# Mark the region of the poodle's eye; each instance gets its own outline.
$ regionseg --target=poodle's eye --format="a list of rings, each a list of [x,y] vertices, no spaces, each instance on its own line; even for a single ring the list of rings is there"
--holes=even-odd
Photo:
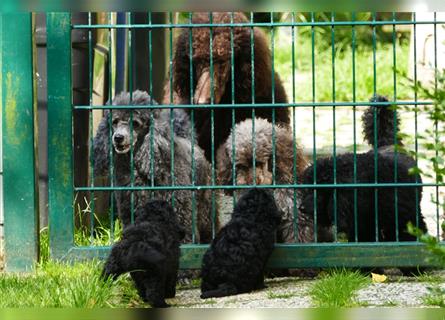
[[[248,167],[242,164],[237,164],[236,167],[237,170],[242,170],[247,171],[248,169]]]
[[[119,120],[120,119],[116,118],[114,120],[113,118],[112,124],[113,126],[117,126],[118,122],[119,124]]]
[[[256,161],[256,166],[263,166],[264,164],[264,163],[260,161]]]

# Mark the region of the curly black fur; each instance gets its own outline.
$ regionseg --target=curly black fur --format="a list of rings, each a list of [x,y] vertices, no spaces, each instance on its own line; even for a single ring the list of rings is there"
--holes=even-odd
[[[381,188],[377,188],[377,209],[375,205],[375,197],[374,188],[357,188],[357,202],[354,204],[354,190],[350,188],[338,188],[336,192],[337,214],[337,232],[346,234],[349,242],[355,241],[355,228],[357,228],[357,239],[361,242],[386,241],[396,241],[396,229],[398,232],[400,241],[413,241],[417,238],[409,234],[406,227],[408,222],[417,223],[420,229],[426,231],[426,226],[420,210],[420,203],[422,192],[422,188],[402,187],[397,188],[398,229],[396,228],[395,209],[395,188]],[[331,230],[334,225],[334,188],[323,188],[316,191],[316,200],[319,232]],[[356,155],[357,170],[356,183],[374,183],[374,152],[369,152]],[[394,183],[394,167],[395,153],[377,153],[378,183]],[[336,161],[337,183],[341,184],[354,183],[353,168],[354,154],[348,153],[338,156]],[[419,175],[409,175],[412,159],[404,154],[397,154],[397,183],[413,183],[422,181]],[[334,183],[333,170],[334,159],[330,157],[316,160],[316,184]],[[307,215],[313,215],[314,209],[314,190],[308,189],[303,191],[303,199],[300,208],[301,213]],[[310,166],[304,175],[304,184],[313,184],[314,166]],[[320,239],[333,239],[333,234],[320,234]],[[357,209],[357,226],[354,221],[354,205]],[[378,228],[375,222],[375,209],[378,213]],[[416,208],[419,213],[418,223],[416,217]],[[419,196],[416,199],[416,188]]]
[[[239,199],[229,222],[219,232],[204,256],[202,266],[201,298],[219,297],[249,292],[256,289],[264,288],[264,269],[274,246],[275,233],[281,221],[282,213],[278,208],[272,195],[269,191],[258,189],[252,189],[246,193]]]
[[[214,27],[212,31],[213,50],[212,54],[215,72],[214,77],[215,98],[213,102],[217,104],[232,104],[232,81],[234,85],[234,97],[233,102],[237,104],[245,104],[252,103],[251,27],[234,27],[233,32],[233,39],[234,79],[231,78],[231,29],[227,27]],[[204,71],[209,72],[210,58],[210,35],[209,28],[194,28],[192,32],[192,57],[190,57],[190,29],[183,29],[176,42],[173,63],[173,103],[190,104],[194,98],[190,96],[190,59],[193,63],[193,90],[196,101],[197,84]],[[284,87],[278,74],[274,73],[274,81],[272,81],[272,62],[269,42],[264,32],[258,28],[254,28],[253,34],[254,42],[254,103],[288,103]],[[231,128],[232,114],[231,109],[215,109],[207,108],[203,110],[195,110],[195,118],[199,145],[204,149],[207,159],[211,159],[211,123],[210,110],[214,110],[214,151],[226,140]],[[289,124],[289,112],[287,107],[282,108],[276,108],[275,117],[277,123],[284,124]],[[252,109],[248,108],[235,109],[235,122],[237,123],[252,116]],[[221,13],[213,13],[213,23],[231,23],[231,13],[219,12]],[[209,13],[193,13],[192,24],[209,23]],[[255,116],[272,120],[272,110],[265,108],[255,109]],[[248,22],[247,18],[241,13],[233,13],[233,23],[244,23]],[[170,103],[170,89],[167,84],[163,103]],[[206,102],[210,104],[210,95]]]
[[[355,228],[357,228],[357,241],[396,241],[396,231],[400,241],[412,241],[417,238],[409,234],[406,227],[408,222],[418,225],[421,230],[426,231],[426,225],[420,210],[420,204],[422,193],[422,187],[397,187],[397,205],[395,201],[395,188],[379,188],[357,188],[357,202],[354,202],[354,190],[350,188],[338,188],[335,193],[333,188],[321,188],[316,191],[316,200],[319,231],[321,239],[332,240],[335,232],[345,233],[349,241],[355,241]],[[365,153],[356,155],[357,173],[356,180],[354,180],[354,155],[350,153],[343,154],[336,157],[336,183],[340,184],[361,183],[409,183],[422,182],[420,175],[413,175],[409,173],[409,169],[415,166],[415,160],[408,155],[395,151],[394,145],[394,137],[399,126],[399,120],[396,116],[397,127],[394,126],[394,112],[389,104],[376,107],[372,106],[367,109],[363,116],[363,123],[365,138],[370,144],[374,144],[374,111],[376,116],[378,143],[377,156],[373,150]],[[315,164],[306,169],[303,178],[305,184],[313,184],[314,176],[316,170],[316,184],[334,183],[334,161],[332,157],[318,159]],[[303,199],[300,208],[303,215],[314,215],[314,189],[305,189],[303,193]],[[371,101],[388,102],[386,98],[382,96],[374,96]],[[337,230],[333,230],[335,209],[337,213]],[[378,173],[376,179],[374,171],[376,160]],[[354,207],[356,207],[357,224],[355,224],[355,218]],[[398,218],[396,222],[395,213],[396,206],[398,211]],[[376,227],[375,209],[378,213]],[[397,167],[397,179],[396,179],[395,163]],[[334,204],[334,197],[336,197],[336,210]],[[416,218],[416,209],[420,217]]]
[[[171,137],[170,120],[171,115],[169,110],[149,109],[140,109],[134,108],[132,120],[137,125],[133,125],[133,139],[126,139],[134,142],[133,151],[134,186],[148,186],[152,184],[156,186],[183,185],[192,185],[192,159],[195,165],[195,185],[210,185],[211,169],[199,146],[194,146],[194,157],[192,158],[190,137],[190,126],[187,113],[178,109],[173,113],[174,131],[175,136]],[[131,151],[126,147],[127,152],[118,152],[122,149],[115,139],[117,132],[121,132],[123,136],[129,135],[128,123],[130,119],[130,109],[112,110],[113,133],[112,137],[115,180],[115,186],[124,187],[131,186]],[[218,219],[213,226],[209,212],[211,207],[211,190],[199,190],[195,194],[198,227],[196,231],[196,242],[210,243],[212,236],[212,228],[218,229]],[[93,142],[95,175],[102,175],[107,173],[109,169],[110,149],[110,138],[109,117],[105,113]],[[175,208],[178,208],[179,221],[188,229],[184,242],[192,242],[192,213],[193,207],[192,190],[179,190],[174,193],[175,201]],[[125,227],[131,223],[131,207],[132,191],[123,190],[114,192],[119,216]],[[134,208],[143,207],[146,202],[153,198],[171,201],[173,196],[173,192],[167,191],[143,191],[133,191]],[[129,93],[120,93],[113,101],[113,105],[150,105],[150,97],[146,92],[134,91],[131,102]],[[174,182],[171,173],[172,164],[171,151],[174,146]],[[152,131],[149,127],[153,118]]]
[[[185,236],[185,231],[180,225],[173,209],[167,202],[155,200],[147,203],[143,208],[139,208],[136,212],[135,223],[125,228],[121,240],[114,245],[104,267],[103,276],[116,278],[123,273],[129,272],[142,299],[154,307],[169,307],[164,298],[174,298],[178,272],[180,249],[179,251],[180,240]]]
[[[363,130],[364,138],[366,142],[373,146],[377,143],[377,147],[381,147],[394,145],[396,140],[398,145],[402,145],[401,139],[395,140],[395,134],[400,126],[400,119],[396,111],[389,103],[387,97],[379,95],[375,95],[370,100],[370,102],[388,102],[388,104],[370,107],[362,114]],[[375,139],[374,117],[376,120],[377,141]]]

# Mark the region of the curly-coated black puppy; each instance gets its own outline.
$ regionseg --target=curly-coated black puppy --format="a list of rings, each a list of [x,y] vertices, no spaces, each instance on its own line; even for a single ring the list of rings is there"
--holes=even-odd
[[[259,189],[251,189],[240,198],[235,207],[230,221],[220,231],[203,257],[202,270],[201,298],[219,297],[249,292],[256,289],[264,288],[264,270],[269,257],[274,247],[275,233],[281,221],[282,213],[278,208],[270,191]]]
[[[363,242],[386,241],[415,241],[416,237],[407,232],[407,223],[411,222],[426,232],[426,225],[420,209],[422,187],[375,187],[357,187],[356,202],[353,188],[333,188],[307,189],[303,190],[303,199],[300,208],[303,215],[314,215],[314,198],[316,194],[316,211],[318,219],[319,238],[332,240],[337,232],[345,234],[349,242],[358,241]],[[400,120],[389,103],[386,105],[372,106],[364,113],[363,122],[365,139],[374,146],[378,147],[377,152],[373,149],[368,152],[356,155],[349,153],[336,156],[336,184],[367,183],[411,183],[422,182],[420,175],[410,174],[409,169],[415,165],[414,159],[403,153],[395,151],[394,144],[394,137]],[[317,159],[316,164],[309,167],[304,174],[304,184],[313,184],[315,179],[316,184],[334,184],[334,161],[332,157]],[[370,101],[388,102],[387,98],[380,96],[376,96]],[[374,136],[374,117],[377,124],[377,140]],[[354,160],[357,165],[354,171]]]
[[[172,94],[170,90],[170,81],[165,87],[164,104],[172,103],[177,104],[219,104],[288,103],[285,90],[278,73],[272,71],[272,61],[268,38],[260,28],[252,28],[248,26],[238,26],[233,28],[221,26],[212,28],[204,27],[190,29],[184,28],[179,35],[175,44],[172,75],[173,81]],[[211,110],[214,110],[214,151],[224,142],[230,133],[232,117],[232,110],[225,108],[200,108],[195,110],[195,118],[199,145],[204,151],[207,159],[211,160],[211,126]],[[237,23],[241,24],[250,22],[242,12],[213,12],[211,21],[209,13],[203,12],[193,13],[192,24],[224,24]],[[275,118],[277,123],[285,125],[290,123],[288,107],[280,107],[275,109]],[[252,108],[237,108],[234,113],[236,123],[252,117]],[[255,108],[255,116],[272,120],[272,110],[268,108]],[[214,61],[211,69],[210,63],[210,55]],[[231,46],[233,33],[233,51]],[[232,75],[231,65],[234,69]],[[191,74],[193,75],[191,84]]]
[[[179,247],[180,243],[186,232],[179,223],[174,210],[166,201],[155,200],[147,203],[144,208],[139,208],[136,212],[135,223],[125,228],[121,240],[114,245],[104,267],[103,276],[116,278],[123,273],[129,272],[142,299],[154,307],[169,307],[164,299],[174,297],[178,272],[180,251]]]

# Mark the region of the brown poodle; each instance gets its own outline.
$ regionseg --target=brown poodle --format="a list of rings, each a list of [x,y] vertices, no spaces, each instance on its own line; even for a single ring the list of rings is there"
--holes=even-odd
[[[272,141],[273,127],[269,121],[259,118],[255,118],[255,145],[252,144],[252,129],[253,123],[252,119],[248,119],[236,125],[224,144],[221,145],[217,152],[218,182],[223,185],[232,185],[233,167],[232,159],[235,160],[235,171],[236,185],[273,184],[273,145]],[[276,125],[275,130],[275,184],[292,184],[299,183],[303,173],[308,163],[303,154],[301,147],[294,142],[292,131],[287,127]],[[278,207],[284,212],[283,220],[278,230],[278,242],[311,242],[313,238],[313,222],[311,217],[302,215],[296,210],[300,203],[299,192],[289,188],[276,188],[274,192]],[[253,165],[253,146],[255,146],[255,182],[253,178],[254,174]],[[232,140],[233,134],[235,147],[234,158],[232,156]],[[298,217],[294,226],[294,213]],[[296,167],[294,176],[294,158]],[[294,207],[294,196],[296,201]]]
[[[268,39],[263,31],[257,28],[253,28],[254,65],[252,69],[251,44],[251,27],[233,27],[233,53],[231,49],[231,29],[227,27],[212,27],[212,45],[213,75],[210,68],[210,27],[192,28],[192,50],[190,50],[190,29],[183,29],[176,42],[173,63],[173,93],[170,92],[169,81],[165,87],[164,104],[211,104],[222,104],[281,103],[287,103],[286,93],[279,77],[276,72],[272,78],[272,62]],[[232,109],[226,108],[204,108],[195,111],[195,125],[198,136],[198,144],[204,151],[207,159],[211,160],[211,110],[214,110],[214,141],[215,151],[227,138],[230,133],[232,120]],[[289,124],[289,112],[287,107],[279,107],[275,109],[275,121],[280,124]],[[232,22],[232,14],[225,12],[213,13],[212,23],[219,24],[227,24]],[[235,113],[235,124],[252,116],[252,108],[236,108]],[[210,21],[208,13],[193,13],[192,24],[208,24]],[[256,108],[254,113],[259,117],[272,120],[272,110],[268,108]],[[248,19],[241,13],[233,13],[233,23],[248,23]],[[254,67],[254,96],[252,96],[252,71]],[[234,80],[231,71],[233,54]],[[211,100],[212,84],[213,82],[213,101]],[[194,79],[192,85],[190,79],[191,73]],[[193,70],[189,69],[192,61]],[[232,88],[234,95],[232,99]]]

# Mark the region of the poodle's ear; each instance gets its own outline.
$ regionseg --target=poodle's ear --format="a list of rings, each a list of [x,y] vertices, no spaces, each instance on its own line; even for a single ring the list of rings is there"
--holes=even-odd
[[[138,151],[134,153],[134,160],[135,168],[140,175],[144,177],[149,177],[151,172],[151,145],[150,132],[145,135],[145,136],[142,142]],[[153,146],[154,148],[153,153],[156,157],[158,146],[154,137]],[[155,165],[155,171],[156,169],[156,163]]]
[[[175,100],[179,100],[183,103],[190,102],[190,67],[189,44],[189,32],[191,32],[187,29],[182,31],[182,32],[178,37],[175,45],[175,49],[173,61],[173,67],[171,71],[173,80],[173,99],[172,104]],[[164,103],[170,103],[170,86],[169,81],[167,81],[164,88],[165,91],[164,96]],[[194,32],[198,32],[195,28]],[[175,94],[179,95],[175,98]]]
[[[314,194],[312,189],[304,189],[302,193],[302,197],[301,202],[298,209],[300,211],[304,214],[309,216],[313,215],[314,209]]]
[[[233,180],[232,179],[232,155],[229,155],[227,151],[226,144],[228,143],[223,143],[219,148],[217,152],[217,170],[218,184],[221,185],[231,185]]]
[[[280,127],[276,126],[276,172],[278,181],[282,183],[294,183],[294,159],[295,161],[297,182],[302,181],[302,177],[308,164],[306,157],[304,156],[302,148],[294,141],[291,129],[286,127]],[[294,144],[295,146],[295,156],[294,153]]]
[[[117,242],[113,247],[104,265],[104,267],[102,271],[101,276],[102,279],[106,279],[110,278],[115,279],[122,274],[126,272],[126,271],[122,269],[120,256],[121,252],[125,250],[125,248],[122,242]]]
[[[148,265],[153,266],[160,266],[166,259],[165,255],[146,243],[138,241],[139,242],[132,243],[129,247],[126,256],[126,263],[125,267],[126,271],[131,271],[141,269],[145,269]]]
[[[109,164],[110,158],[109,156],[111,140],[110,142],[109,121],[108,116],[110,111],[105,110],[104,114],[101,120],[97,131],[95,136],[93,140],[93,153],[94,169],[95,175],[100,176],[106,175],[109,169]]]

